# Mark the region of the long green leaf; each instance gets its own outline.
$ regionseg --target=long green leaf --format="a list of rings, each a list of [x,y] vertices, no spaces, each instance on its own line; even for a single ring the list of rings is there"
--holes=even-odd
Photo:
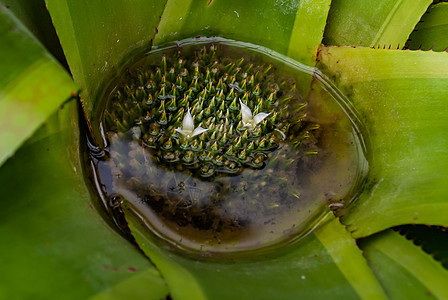
[[[155,263],[157,267],[162,273],[170,289],[170,294],[176,299],[180,300],[184,299],[199,300],[207,299],[206,298],[202,289],[187,266],[183,265],[173,256],[168,255],[168,253],[160,247],[151,241],[151,240],[148,236],[148,230],[135,214],[127,208],[124,209],[127,211],[126,217],[133,236],[136,240],[139,246],[151,260]]]
[[[356,243],[344,227],[335,217],[332,216],[330,223],[317,229],[314,234],[324,246],[332,258],[335,263],[362,299],[387,299],[381,287],[368,266],[356,244]]]
[[[166,1],[146,0],[131,1],[123,0],[97,1],[82,0],[78,1],[58,0],[46,0],[47,5],[62,45],[75,82],[81,87],[82,91],[81,95],[85,103],[89,116],[93,108],[94,103],[102,96],[102,90],[111,76],[120,71],[120,66],[132,52],[150,48],[152,40],[155,34],[157,25]]]
[[[0,165],[28,138],[63,102],[67,100],[76,89],[69,76],[64,70],[45,50],[22,24],[0,3],[0,130]]]
[[[383,47],[395,49],[403,47],[416,24],[432,2],[431,0],[378,0],[374,2],[367,0],[333,0],[328,20],[328,25],[325,30],[325,35],[324,44],[328,45],[349,46]]]
[[[41,128],[33,139],[22,148],[0,168],[0,187],[3,207],[0,213],[0,299],[85,299],[92,296],[97,297],[112,290],[120,292],[124,300],[137,293],[133,289],[127,290],[123,288],[139,286],[139,294],[145,294],[145,299],[159,299],[165,297],[168,292],[163,280],[146,258],[134,247],[121,237],[104,222],[98,212],[92,205],[89,191],[85,185],[82,168],[79,162],[79,131],[77,127],[76,103],[71,103],[66,105]]]
[[[440,3],[430,7],[427,12],[422,18],[421,22],[416,26],[416,30],[412,33],[407,44],[410,49],[417,50],[417,49],[426,50],[443,51],[448,48],[448,35],[446,34],[448,31],[448,3]]]
[[[60,63],[66,66],[66,62],[65,57],[54,28],[49,14],[46,8],[44,0],[2,0],[2,3],[19,19],[46,48]]]
[[[404,235],[408,239],[413,241],[413,243],[419,246],[427,253],[433,256],[434,259],[442,263],[446,269],[448,266],[448,232],[445,227],[436,226],[416,225],[405,225],[397,227],[400,234]]]
[[[267,1],[245,1],[233,0],[229,1],[217,0],[206,1],[198,0],[181,1],[175,0],[169,0],[162,16],[157,35],[154,41],[154,45],[162,45],[168,42],[199,36],[218,36],[251,43],[269,48],[282,54],[286,54],[304,64],[314,66],[317,50],[322,38],[322,32],[324,28],[329,7],[330,0],[311,1],[307,0]]]
[[[317,52],[323,38],[323,34],[330,6],[331,0],[302,0],[299,5],[291,35],[287,55],[292,58],[306,65],[315,66],[317,57]]]
[[[391,299],[448,299],[448,292],[446,288],[448,284],[448,271],[440,264],[410,241],[392,230],[388,230],[364,241],[362,244],[366,258]]]
[[[350,98],[366,126],[371,158],[369,178],[363,192],[343,219],[343,223],[348,225],[355,237],[363,237],[395,225],[414,223],[440,225],[448,225],[448,216],[445,212],[448,208],[447,194],[448,162],[447,156],[448,134],[448,122],[446,116],[448,112],[448,53],[412,51],[382,50],[362,48],[326,47],[321,49],[320,66]]]

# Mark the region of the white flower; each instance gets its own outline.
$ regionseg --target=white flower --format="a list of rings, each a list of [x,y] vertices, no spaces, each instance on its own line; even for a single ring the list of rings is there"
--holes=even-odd
[[[194,129],[194,122],[190,112],[190,110],[188,110],[184,117],[183,121],[182,126],[181,128],[177,128],[174,130],[184,135],[188,138],[190,138],[200,134],[208,130],[201,127],[196,127],[198,128]]]
[[[243,104],[241,100],[240,100],[242,116],[242,120],[243,124],[244,127],[253,128],[259,123],[265,119],[265,118],[271,114],[272,113],[263,113],[263,112],[256,114],[258,115],[253,116],[251,111],[249,107],[247,105]]]

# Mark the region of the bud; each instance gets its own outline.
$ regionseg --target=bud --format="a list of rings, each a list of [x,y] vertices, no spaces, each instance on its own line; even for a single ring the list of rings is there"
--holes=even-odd
[[[172,112],[177,110],[176,98],[174,95],[168,102],[166,108],[167,106],[168,111],[171,111]]]
[[[168,123],[168,121],[167,116],[165,111],[163,111],[159,119],[158,123],[161,125],[167,125]]]
[[[194,161],[195,157],[194,153],[191,151],[187,151],[183,157],[182,159],[185,163],[189,164]]]
[[[167,69],[167,65],[166,56],[164,55],[163,54],[161,62],[162,70],[163,74],[166,74]]]

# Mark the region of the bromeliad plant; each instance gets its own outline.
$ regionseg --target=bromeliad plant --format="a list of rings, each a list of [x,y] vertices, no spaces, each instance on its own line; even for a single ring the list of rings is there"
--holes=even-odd
[[[0,213],[2,279],[0,283],[0,298],[11,299],[35,298],[158,299],[170,296],[174,299],[216,299],[375,298],[448,298],[446,260],[447,193],[448,161],[447,157],[448,65],[446,38],[441,32],[448,26],[447,3],[433,3],[429,0],[379,0],[374,8],[370,1],[359,0],[271,1],[129,1],[46,1],[52,23],[41,1],[2,1],[0,16],[0,164],[0,177],[3,208]],[[130,244],[105,223],[96,209],[82,172],[79,150],[80,140],[75,96],[78,88],[88,117],[96,123],[94,112],[105,86],[103,79],[121,72],[121,62],[144,49],[156,48],[168,42],[198,36],[220,36],[267,47],[307,65],[321,69],[347,97],[364,124],[369,162],[369,173],[358,197],[346,205],[328,203],[339,219],[328,215],[315,230],[292,246],[272,256],[263,256],[251,261],[221,262],[195,261],[174,254],[162,247],[156,247],[148,237],[146,228],[124,207],[128,223],[139,249]],[[234,103],[237,108],[246,111],[243,127],[253,126],[270,110],[258,110],[248,105],[252,116],[239,101]],[[64,64],[52,24],[53,22],[74,81],[42,46],[37,39]],[[189,125],[187,107],[185,125],[173,124],[174,130],[183,137],[193,137],[194,128]],[[316,92],[315,82],[309,82],[310,93]]]

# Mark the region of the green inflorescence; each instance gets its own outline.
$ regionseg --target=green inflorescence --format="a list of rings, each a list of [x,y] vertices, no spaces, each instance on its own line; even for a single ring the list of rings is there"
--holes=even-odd
[[[196,52],[194,57],[182,57],[181,50],[171,57],[163,56],[159,65],[142,70],[130,72],[125,85],[117,89],[105,112],[105,121],[108,130],[124,133],[133,130],[135,136],[145,148],[150,149],[157,161],[166,166],[170,166],[179,170],[186,169],[203,178],[222,173],[227,174],[238,174],[246,167],[257,169],[263,167],[271,152],[277,149],[284,140],[297,147],[308,135],[302,123],[304,116],[303,109],[306,105],[297,100],[295,80],[277,78],[274,73],[275,67],[266,63],[259,65],[248,62],[243,58],[220,57],[216,47],[212,45]]]

